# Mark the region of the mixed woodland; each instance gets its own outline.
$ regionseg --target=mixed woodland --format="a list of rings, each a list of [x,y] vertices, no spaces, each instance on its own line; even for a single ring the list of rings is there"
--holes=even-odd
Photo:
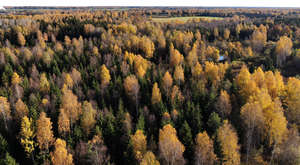
[[[0,13],[0,164],[7,165],[25,164],[68,165],[120,165],[125,164],[162,165],[300,165],[300,10],[279,8],[129,8],[95,9],[81,8],[29,9],[9,8]],[[174,17],[178,19],[167,20]]]

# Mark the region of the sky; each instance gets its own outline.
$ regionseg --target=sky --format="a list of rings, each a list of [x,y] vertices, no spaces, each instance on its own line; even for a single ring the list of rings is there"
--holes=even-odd
[[[201,6],[221,6],[228,7],[232,6],[239,7],[300,7],[300,0],[0,0],[0,7],[3,6]]]

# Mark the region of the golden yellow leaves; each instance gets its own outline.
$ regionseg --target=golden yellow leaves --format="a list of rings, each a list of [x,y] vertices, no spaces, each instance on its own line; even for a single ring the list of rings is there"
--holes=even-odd
[[[106,87],[109,83],[111,79],[111,77],[109,71],[104,64],[101,66],[100,74],[101,80],[101,85],[102,87]]]
[[[256,69],[252,75],[253,80],[254,80],[259,88],[261,88],[265,87],[265,75],[261,68],[262,67],[260,67]],[[242,69],[247,69],[245,68],[244,68]],[[250,75],[249,71],[247,74],[249,73]]]
[[[280,144],[283,140],[287,132],[287,121],[285,117],[284,116],[283,111],[280,100],[278,99],[277,99],[270,105],[271,106],[264,109],[263,110],[264,115],[265,119],[264,121],[265,123],[265,136],[268,140],[270,145],[275,145]]]
[[[265,87],[267,88],[270,95],[273,99],[277,97],[279,97],[283,95],[284,91],[284,84],[283,79],[279,72],[277,71],[276,70],[275,75],[270,71],[269,71],[265,73]]]
[[[162,157],[168,164],[173,164],[176,162],[184,162],[183,155],[184,150],[185,152],[185,148],[184,146],[178,139],[176,135],[176,131],[170,124],[166,124],[159,132],[159,150]]]
[[[162,116],[162,120],[161,118],[163,124],[164,123],[168,123],[166,122],[170,121],[171,117],[169,113],[168,112],[164,112]]]
[[[208,80],[212,82],[214,84],[218,84],[216,83],[220,81],[220,79],[218,75],[218,70],[219,70],[217,65],[216,65],[212,62],[205,62],[205,75],[207,79]]]
[[[250,46],[246,48],[245,47],[244,56],[249,57],[253,57],[253,52]]]
[[[223,118],[224,117],[228,117],[230,115],[232,107],[231,108],[231,104],[230,97],[226,91],[222,90],[221,89],[220,95],[216,103],[216,108]]]
[[[161,95],[159,87],[158,89],[158,84],[156,83],[154,83],[152,91],[152,95],[151,100],[152,104],[155,104],[160,102],[161,100]]]
[[[262,108],[259,102],[255,101],[256,102],[249,102],[244,105],[241,109],[241,118],[242,118],[245,125],[248,130],[249,128],[249,131],[254,129],[258,129],[258,131],[262,130],[263,129],[262,127],[264,122],[264,118]],[[251,134],[247,136],[253,136]],[[249,132],[252,133],[254,132]],[[247,137],[249,138],[251,137]]]
[[[208,46],[206,50],[206,52],[208,56],[209,59],[215,62],[217,62],[219,59],[219,51],[216,47]]]
[[[135,56],[134,61],[134,67],[135,71],[141,79],[142,78],[143,78],[147,70],[150,66],[150,62],[149,62],[141,56],[140,55],[136,55],[138,56]]]
[[[245,127],[246,133],[245,132],[246,142],[246,152],[247,155],[246,160],[248,163],[248,159],[254,145],[252,144],[255,144],[255,140],[259,139],[261,138],[257,135],[261,135],[264,128],[264,120],[263,111],[259,102],[255,101],[256,102],[250,102],[245,104],[241,109],[241,118]]]
[[[184,97],[181,92],[178,86],[176,85],[174,85],[172,89],[171,96],[171,100],[173,104],[177,102],[177,101],[182,102],[184,99]]]
[[[58,138],[55,143],[55,151],[50,154],[51,156],[51,160],[53,164],[54,165],[73,165],[73,159],[71,154],[67,152],[66,146],[66,142],[63,140]]]
[[[132,50],[141,52],[145,58],[150,59],[152,58],[155,50],[155,46],[152,40],[146,36],[139,37],[135,35],[130,35],[129,40],[125,41],[127,42],[125,43],[127,48]]]
[[[230,30],[227,28],[225,29],[224,30],[223,36],[225,40],[229,39],[230,35]]]
[[[199,43],[195,42],[192,49],[189,53],[187,57],[186,58],[187,64],[191,67],[192,67],[198,62],[197,49],[197,44]]]
[[[250,97],[247,104],[242,108],[242,117],[246,119],[246,124],[247,124],[248,126],[251,121],[247,121],[248,120],[257,120],[255,124],[257,124],[261,123],[263,125],[259,126],[259,127],[263,129],[264,135],[263,133],[263,138],[267,140],[268,141],[270,146],[274,144],[276,145],[277,144],[281,143],[287,130],[287,122],[285,116],[284,118],[283,109],[280,100],[276,97],[273,101],[272,99],[268,92],[268,90],[263,88],[263,89],[259,90],[257,94]],[[249,110],[253,109],[254,108],[256,109],[252,113],[256,112],[255,116],[248,116],[254,114],[249,114]],[[261,117],[261,113],[260,110],[261,108],[263,117]],[[254,107],[248,107],[250,106],[250,105]]]
[[[39,148],[42,150],[48,150],[49,147],[52,143],[54,139],[52,129],[52,121],[51,123],[50,118],[47,117],[45,112],[41,112],[39,119],[36,121],[37,127],[36,135],[38,144],[39,144]]]
[[[129,24],[125,22],[123,22],[119,25],[114,26],[115,29],[121,32],[125,33],[129,33],[136,34],[137,28],[135,25]]]
[[[154,42],[153,44],[152,40],[145,36],[143,36],[139,41],[139,45],[140,49],[144,52],[145,56],[145,57],[149,59],[153,57],[154,49],[155,51]]]
[[[130,65],[132,66],[135,58],[136,58],[136,55],[132,53],[130,53],[126,51],[124,55],[124,60],[127,60]]]
[[[284,102],[287,107],[287,118],[291,123],[295,123],[299,125],[300,121],[300,80],[295,78],[289,78],[286,86],[285,91],[284,98],[285,96]]]
[[[193,78],[197,79],[196,80],[200,79],[203,73],[203,71],[202,67],[199,63],[198,61],[195,65],[195,66],[192,67],[192,74]]]
[[[184,73],[183,69],[180,65],[175,67],[174,76],[174,80],[178,82],[180,85],[180,82],[184,82]]]
[[[11,81],[12,85],[17,85],[21,82],[21,78],[19,76],[15,71],[12,76],[12,83]]]
[[[159,163],[156,159],[154,154],[150,151],[147,151],[147,139],[145,135],[144,136],[143,131],[138,129],[133,136],[132,134],[131,136],[131,140],[133,147],[134,155],[135,157],[141,165],[159,165]]]
[[[227,63],[223,64],[217,64],[219,65],[212,63],[214,62],[205,62],[205,70],[204,74],[207,80],[211,82],[214,87],[217,87],[222,79],[223,79],[227,68],[228,68],[228,64]]]
[[[131,76],[127,76],[124,81],[124,88],[128,96],[132,97],[133,99],[137,99],[140,86],[139,85],[138,81],[134,75],[129,75]]]
[[[163,82],[163,86],[164,90],[168,92],[170,88],[171,88],[173,83],[173,79],[169,72],[167,71],[164,75],[163,79],[162,80]]]
[[[24,46],[26,42],[25,38],[21,32],[18,32],[17,35],[17,39],[18,43],[20,46]]]
[[[146,137],[143,133],[142,130],[137,130],[135,134],[131,136],[131,140],[133,145],[133,149],[135,156],[135,158],[139,161],[140,161],[144,158],[143,157],[147,150],[147,142]]]
[[[50,88],[50,85],[48,81],[45,73],[42,73],[40,79],[40,90],[45,93],[49,92]]]
[[[7,123],[11,118],[11,111],[9,102],[8,102],[6,97],[4,97],[0,96],[0,116],[4,123],[6,130],[8,129],[8,123]]]
[[[64,89],[63,92],[61,108],[64,109],[65,113],[69,119],[70,120],[70,124],[72,124],[76,122],[78,120],[81,113],[81,104],[79,103],[76,95],[74,95],[72,91],[68,89]]]
[[[0,101],[1,113],[4,114],[5,114],[10,117],[11,109],[10,111],[10,106],[8,102],[6,97],[4,97],[0,96]]]
[[[95,29],[95,26],[91,24],[85,24],[84,26],[84,30],[85,34],[90,34],[94,33]]]
[[[280,37],[280,39],[276,44],[275,52],[277,56],[276,60],[277,62],[277,66],[281,67],[286,60],[286,57],[290,55],[292,51],[293,43],[291,39],[286,36],[282,36],[284,37]]]
[[[64,38],[64,42],[66,46],[70,46],[71,45],[71,41],[69,37],[70,36],[65,36]]]
[[[243,66],[240,71],[240,72],[237,76],[235,81],[240,89],[239,92],[242,97],[246,100],[252,95],[258,92],[259,89],[257,88],[256,84],[252,78],[251,79],[251,75],[248,70],[246,66]]]
[[[137,75],[139,78],[143,78],[146,73],[146,71],[144,70],[142,66],[140,66],[137,71]]]
[[[182,63],[184,59],[183,55],[181,54],[180,53],[177,49],[174,49],[173,45],[171,45],[170,50],[170,65],[174,67]]]
[[[34,136],[33,127],[33,123],[31,119],[27,119],[29,118],[26,116],[24,117],[23,118],[21,124],[21,132],[20,130],[21,143],[24,148],[26,153],[27,153],[27,156],[31,156],[30,155],[34,150],[34,143],[33,139],[35,135]]]
[[[264,46],[265,46],[267,39],[267,31],[266,27],[261,24],[259,28],[255,30],[252,34],[251,39],[252,48],[257,52],[261,51]]]
[[[202,165],[213,165],[214,163],[217,159],[216,155],[214,153],[213,141],[210,139],[206,132],[202,132],[204,133],[198,133],[196,139],[195,138],[196,143],[195,152],[195,164]]]
[[[47,48],[46,47],[45,38],[45,35],[44,37],[42,33],[39,29],[36,34],[37,34],[37,38],[39,46],[43,49]]]
[[[74,83],[70,75],[71,74],[66,73],[68,74],[65,74],[64,79],[64,84],[70,89],[72,89],[73,85],[74,85]]]
[[[171,39],[175,45],[176,47],[176,48],[180,49],[186,47],[188,44],[188,47],[190,43],[194,37],[193,33],[192,32],[188,32],[174,31],[172,36]]]
[[[285,118],[283,113],[283,109],[280,101],[278,97],[282,96],[284,89],[284,84],[281,76],[279,72],[276,72],[275,75],[270,71],[265,73],[259,68],[251,75],[246,67],[244,66],[237,77],[236,82],[240,89],[240,93],[247,103],[242,108],[241,114],[244,121],[249,129],[253,129],[254,127],[258,127],[264,131],[263,138],[267,140],[270,146],[276,144],[274,145],[281,143],[287,130],[287,122]]]
[[[96,114],[96,110],[92,107],[92,104],[86,101],[83,104],[83,112],[81,120],[81,125],[84,131],[88,134],[90,133],[90,131],[94,126],[96,122],[95,118]]]
[[[140,164],[141,165],[160,165],[159,161],[157,160],[156,159],[155,155],[150,151],[148,151],[144,156]]]
[[[231,124],[229,124],[227,120],[225,120],[223,126],[218,129],[218,141],[220,142],[222,154],[223,154],[223,164],[226,165],[239,165],[240,163],[240,155],[239,151],[240,147],[238,144],[238,137],[235,131],[232,127]]]
[[[60,134],[61,135],[66,135],[70,130],[70,121],[64,109],[60,109],[60,113],[58,119],[58,131]]]
[[[260,67],[251,75],[248,70],[244,65],[236,78],[236,82],[240,90],[241,91],[239,91],[241,95],[245,100],[249,99],[250,96],[255,95],[260,91],[258,90],[265,88],[268,92],[270,96],[274,99],[283,95],[284,89],[284,84],[282,76],[281,77],[280,72],[276,71],[274,76],[273,72],[269,71],[264,73]]]
[[[124,59],[128,61],[131,66],[135,65],[134,66],[134,69],[136,74],[139,78],[143,78],[151,64],[150,62],[145,59],[140,55],[136,55],[132,53],[125,52]]]
[[[28,109],[26,104],[24,104],[24,102],[20,99],[19,98],[15,105],[15,115],[14,113],[15,118],[17,121],[21,121],[22,120],[25,115],[26,117],[28,113]]]

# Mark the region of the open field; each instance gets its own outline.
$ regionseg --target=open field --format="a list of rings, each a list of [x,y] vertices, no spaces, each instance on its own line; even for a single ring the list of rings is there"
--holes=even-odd
[[[177,21],[181,21],[185,22],[189,20],[195,19],[199,19],[214,20],[221,20],[225,18],[221,17],[215,17],[199,16],[190,16],[188,17],[164,17],[156,18],[152,18],[152,21],[157,22],[164,22]]]

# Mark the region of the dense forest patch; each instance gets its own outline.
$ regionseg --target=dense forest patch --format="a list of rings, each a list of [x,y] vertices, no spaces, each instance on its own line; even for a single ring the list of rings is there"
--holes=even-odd
[[[9,8],[0,14],[0,164],[51,164],[55,165],[86,164],[135,164],[150,165],[167,164],[172,165],[181,164],[212,165],[216,164],[233,165],[245,164],[296,165],[300,164],[300,69],[300,42],[299,9],[253,8],[142,8],[135,7],[102,9],[104,8],[29,8]]]

